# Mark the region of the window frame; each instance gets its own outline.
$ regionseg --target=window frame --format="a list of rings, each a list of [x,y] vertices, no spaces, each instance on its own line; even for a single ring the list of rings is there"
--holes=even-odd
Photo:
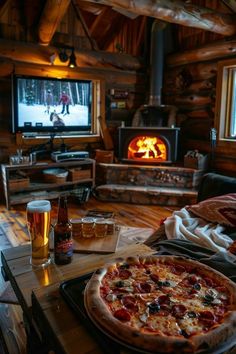
[[[232,90],[233,81],[232,79],[232,75],[230,75],[230,70],[235,69],[236,71],[236,59],[227,59],[227,60],[218,61],[217,68],[216,96],[215,113],[215,119],[214,126],[217,132],[217,142],[216,147],[218,151],[229,154],[230,153],[236,153],[236,138],[231,138],[224,135],[227,131],[229,135],[230,120],[230,116],[232,104],[232,96],[227,93]]]

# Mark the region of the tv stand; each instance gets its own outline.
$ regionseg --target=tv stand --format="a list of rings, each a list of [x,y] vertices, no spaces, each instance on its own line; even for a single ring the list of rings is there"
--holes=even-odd
[[[10,165],[4,164],[1,166],[6,206],[9,210],[11,206],[18,204],[23,204],[35,199],[55,199],[59,197],[62,192],[66,192],[70,193],[83,186],[90,186],[92,189],[95,185],[95,160],[88,158],[81,160],[65,161],[57,162],[45,161],[30,165],[18,164],[20,165]],[[45,180],[43,170],[52,168],[63,168],[69,172],[66,181],[61,181],[49,182]]]

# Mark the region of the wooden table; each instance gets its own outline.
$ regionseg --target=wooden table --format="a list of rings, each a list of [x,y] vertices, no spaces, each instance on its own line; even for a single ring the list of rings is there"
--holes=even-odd
[[[22,308],[25,321],[28,343],[28,353],[36,354],[49,353],[50,350],[55,353],[78,354],[99,354],[103,352],[93,337],[93,333],[90,334],[80,319],[71,310],[60,294],[59,289],[61,282],[78,277],[93,271],[108,262],[118,257],[127,257],[131,255],[149,255],[156,252],[142,243],[154,231],[152,229],[121,227],[120,237],[116,253],[109,254],[85,254],[75,253],[71,264],[60,266],[53,264],[44,269],[33,270],[29,262],[30,250],[30,245],[26,245],[3,250],[1,254],[2,263],[4,272],[10,281],[17,297]]]

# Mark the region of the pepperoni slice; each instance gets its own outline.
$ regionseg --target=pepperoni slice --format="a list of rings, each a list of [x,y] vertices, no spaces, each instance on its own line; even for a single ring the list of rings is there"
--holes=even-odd
[[[174,274],[179,275],[185,272],[186,270],[184,266],[180,265],[173,265],[171,268],[171,272]]]
[[[157,300],[160,305],[164,304],[168,304],[166,305],[170,304],[170,299],[168,295],[163,295],[159,296]]]
[[[210,311],[206,311],[208,310],[199,312],[199,321],[203,322],[205,325],[209,326],[213,325],[215,321],[215,317],[213,313]]]
[[[205,283],[208,287],[213,287],[214,285],[214,283],[212,279],[207,277],[203,278],[203,279]]]
[[[214,288],[216,289],[216,290],[221,293],[227,293],[227,290],[225,286],[218,286]]]
[[[129,310],[127,311],[135,313],[139,311],[139,309],[138,305],[131,302],[129,303],[128,303],[124,306]]]
[[[124,279],[128,279],[132,274],[129,270],[125,269],[119,269],[119,277],[124,280]]]
[[[197,283],[198,281],[197,277],[194,275],[192,275],[188,277],[187,280],[191,286],[192,285],[193,285]]]
[[[170,306],[167,305],[169,304],[163,304],[161,305],[160,306],[160,311],[158,313],[159,316],[164,316],[162,317],[167,316],[170,314]]]
[[[142,293],[150,293],[151,291],[151,285],[149,283],[145,282],[141,283],[139,283],[136,285],[139,292]]]
[[[156,283],[158,283],[159,279],[159,276],[156,274],[150,274],[150,276],[151,280],[155,282]]]
[[[124,295],[122,298],[122,302],[124,305],[129,302],[136,303],[136,298],[134,296],[130,295]]]
[[[113,272],[108,272],[107,271],[106,276],[108,279],[112,279],[117,275],[117,271],[111,271]]]
[[[172,308],[172,313],[174,317],[179,318],[183,317],[187,311],[187,309],[184,305],[180,304],[176,304],[178,305],[173,305]]]
[[[131,317],[130,313],[125,309],[123,308],[116,310],[113,315],[114,315],[114,317],[122,321],[130,321]]]
[[[129,310],[129,312],[137,312],[139,310],[138,306],[136,302],[136,300],[133,296],[129,295],[125,296],[122,297],[122,302],[125,307],[125,308]]]

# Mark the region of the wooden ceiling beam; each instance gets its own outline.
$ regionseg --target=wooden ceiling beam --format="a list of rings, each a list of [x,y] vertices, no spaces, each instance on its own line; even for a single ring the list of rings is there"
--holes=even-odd
[[[44,7],[39,23],[38,30],[39,43],[42,45],[49,45],[52,38],[55,33],[58,26],[65,14],[71,1],[69,0],[47,0]]]
[[[236,23],[234,15],[223,14],[210,9],[201,7],[188,2],[181,1],[165,0],[125,0],[82,0],[84,1],[93,2],[118,8],[138,14],[160,19],[164,21],[189,27],[198,28],[216,33],[227,36],[231,36],[236,34]]]
[[[9,0],[3,0],[2,2],[1,0],[0,9],[0,17],[4,14],[8,7],[9,6],[10,6],[11,1]]]
[[[233,40],[222,41],[209,43],[203,46],[190,50],[188,50],[178,53],[169,54],[166,61],[168,65],[173,67],[185,65],[191,63],[195,63],[201,61],[207,61],[219,59],[229,57],[235,57],[236,49],[236,39],[231,39]]]
[[[92,50],[99,50],[97,43],[93,40],[92,36],[82,15],[80,9],[78,5],[75,1],[72,0],[72,2],[73,8],[76,14],[77,19],[80,21],[82,26],[85,33],[85,34],[89,40],[91,47]]]
[[[107,45],[111,42],[113,38],[120,29],[121,24],[122,26],[122,20],[125,18],[110,7],[104,7],[104,9],[102,13],[101,12],[99,16],[97,16],[90,27],[90,32],[92,37],[95,38],[98,44],[100,49],[105,50],[106,50]]]
[[[110,7],[104,7],[100,14],[97,16],[90,27],[90,32],[92,36],[95,36],[97,31],[101,32],[103,29],[104,28],[100,28],[102,20],[107,17],[109,18],[109,13],[112,11]]]
[[[233,11],[236,12],[236,0],[222,0],[223,3],[229,8]]]
[[[67,66],[69,63],[62,63],[59,58],[58,49],[52,46],[41,46],[36,44],[25,42],[19,42],[1,39],[0,40],[0,60],[3,59],[19,62],[31,63],[43,65],[48,65]],[[80,49],[79,51],[75,51],[76,60],[79,67],[92,67],[109,68],[134,71],[139,70],[143,67],[142,61],[130,55],[100,51],[89,51]]]

